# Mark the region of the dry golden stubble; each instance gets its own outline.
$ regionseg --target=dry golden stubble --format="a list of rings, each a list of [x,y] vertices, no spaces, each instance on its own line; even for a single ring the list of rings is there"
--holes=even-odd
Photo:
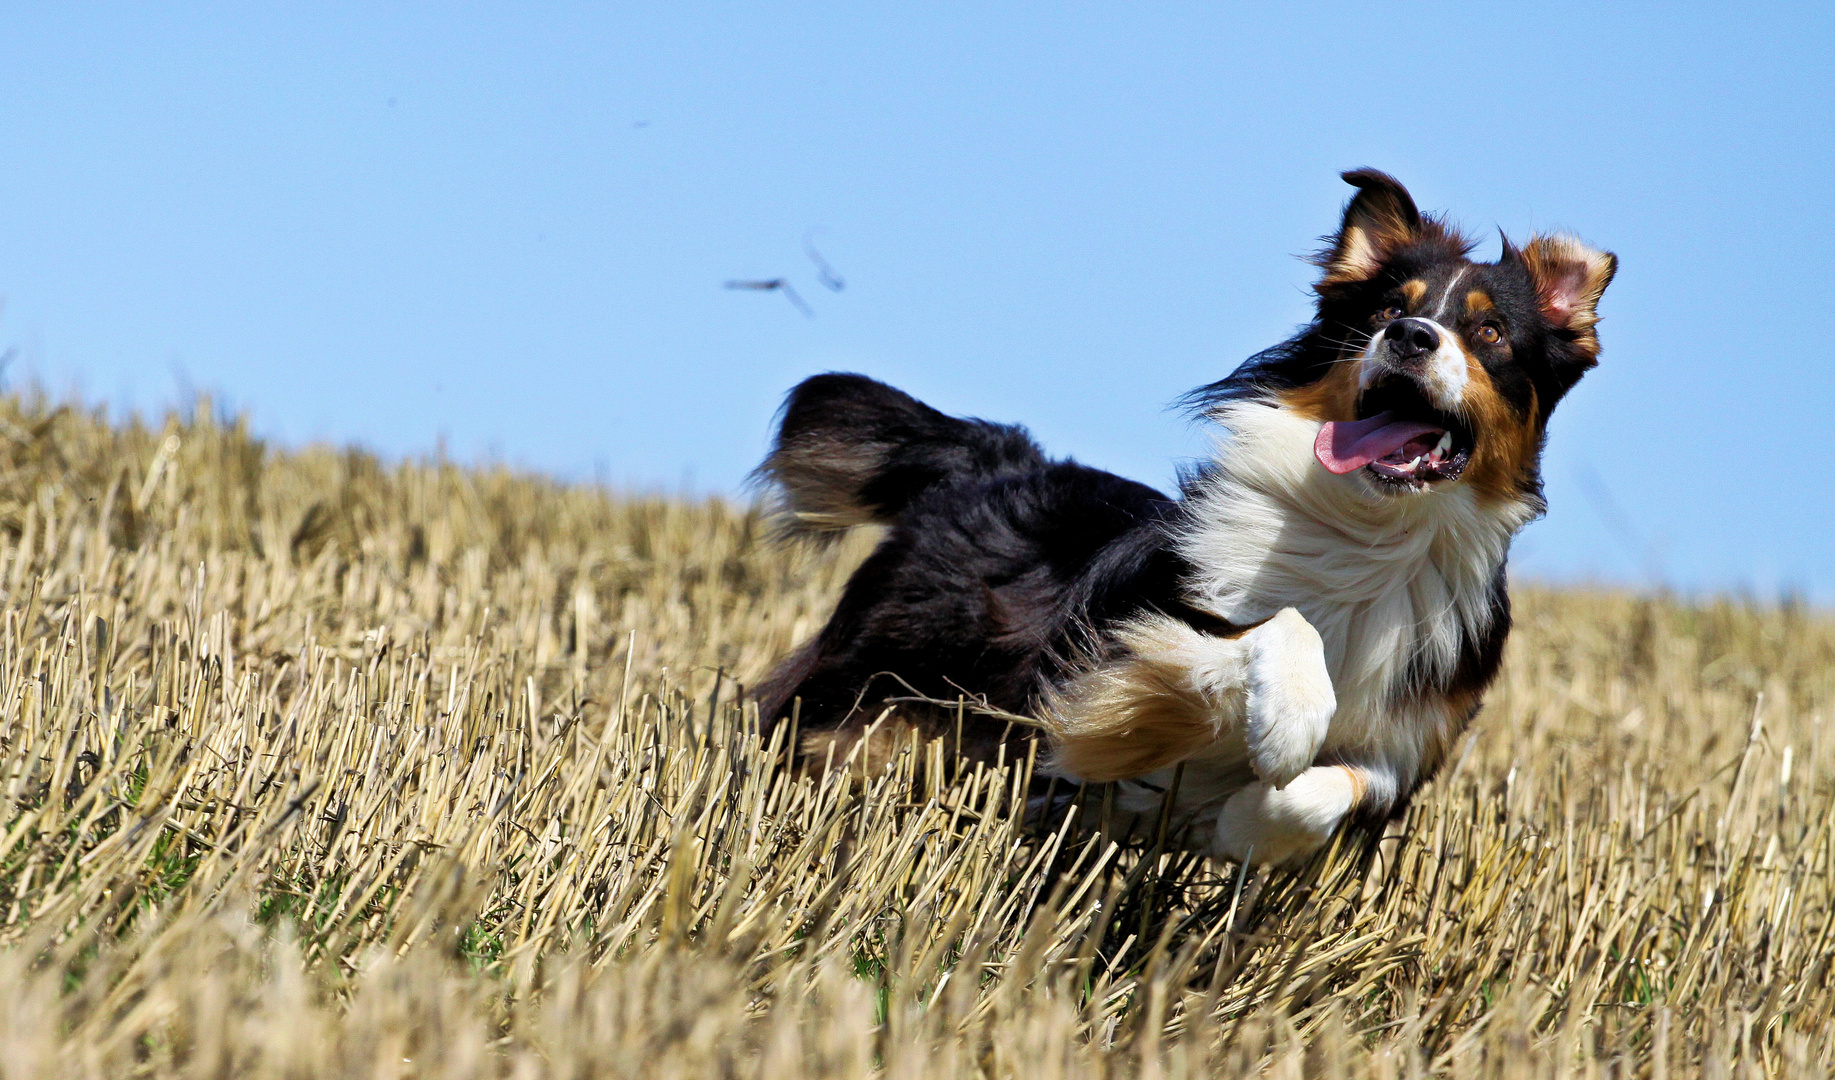
[[[1809,609],[1520,590],[1519,627],[1490,704],[1408,816],[1379,838],[1346,837],[1304,869],[1261,876],[1143,847],[1106,846],[1100,792],[1081,793],[1089,830],[1028,827],[1022,769],[959,769],[934,742],[878,748],[884,768],[812,783],[773,767],[783,747],[759,743],[744,687],[819,625],[866,537],[825,553],[773,547],[757,510],[720,503],[620,495],[436,460],[388,466],[356,451],[270,449],[205,406],[150,427],[28,397],[0,400],[0,1063],[6,1076],[334,1076],[1183,1077],[1266,1069],[1275,1075],[1491,1076],[1824,1074],[1830,1066],[1835,834],[1826,720],[1835,697],[1835,625]]]

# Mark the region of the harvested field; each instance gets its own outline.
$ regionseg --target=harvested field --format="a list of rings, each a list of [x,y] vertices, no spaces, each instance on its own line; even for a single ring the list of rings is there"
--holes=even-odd
[[[1277,1076],[1825,1075],[1835,1057],[1835,738],[1835,622],[1806,610],[1519,589],[1520,621],[1500,688],[1449,769],[1384,838],[1349,837],[1302,869],[1259,875],[1076,834],[1024,835],[1013,809],[1026,769],[962,771],[929,746],[862,786],[789,780],[760,741],[740,688],[818,623],[865,537],[826,554],[773,548],[753,511],[719,502],[624,498],[495,469],[382,464],[356,451],[274,452],[205,407],[153,429],[18,397],[0,404],[0,1077],[1187,1077],[1266,1070]]]

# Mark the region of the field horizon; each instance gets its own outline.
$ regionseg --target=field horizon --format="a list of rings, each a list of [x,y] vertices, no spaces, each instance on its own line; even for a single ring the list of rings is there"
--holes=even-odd
[[[1020,820],[1027,765],[963,768],[938,745],[913,745],[881,775],[793,779],[742,691],[820,622],[870,536],[822,552],[774,545],[757,506],[727,499],[622,495],[502,466],[381,460],[354,448],[273,449],[203,401],[153,421],[23,394],[0,403],[0,1077],[1190,1077],[1226,1074],[1489,1077],[1826,1075],[1835,1063],[1835,743],[1824,730],[1835,701],[1835,616],[1798,603],[1518,586],[1518,623],[1497,688],[1445,771],[1385,833],[1345,835],[1306,865],[1258,873],[1153,846],[1117,846],[1095,819],[1044,833]]]

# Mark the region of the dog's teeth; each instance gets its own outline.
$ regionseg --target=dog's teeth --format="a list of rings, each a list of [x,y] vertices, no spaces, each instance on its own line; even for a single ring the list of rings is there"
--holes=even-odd
[[[1445,431],[1435,448],[1435,452],[1442,457],[1447,456],[1450,452],[1453,438],[1450,431]]]

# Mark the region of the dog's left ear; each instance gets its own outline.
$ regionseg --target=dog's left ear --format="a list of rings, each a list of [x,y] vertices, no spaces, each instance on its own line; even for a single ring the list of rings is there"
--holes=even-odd
[[[1410,194],[1396,178],[1377,170],[1365,168],[1343,173],[1341,178],[1359,189],[1347,205],[1339,232],[1326,240],[1328,245],[1315,260],[1325,269],[1318,288],[1364,281],[1374,277],[1397,250],[1420,239],[1426,226]]]
[[[1573,347],[1590,361],[1597,356],[1599,345],[1594,328],[1598,320],[1595,306],[1617,271],[1617,257],[1611,253],[1597,250],[1570,235],[1534,236],[1520,252],[1506,244],[1505,260],[1515,257],[1525,267],[1536,288],[1538,308],[1553,326],[1570,334]]]

